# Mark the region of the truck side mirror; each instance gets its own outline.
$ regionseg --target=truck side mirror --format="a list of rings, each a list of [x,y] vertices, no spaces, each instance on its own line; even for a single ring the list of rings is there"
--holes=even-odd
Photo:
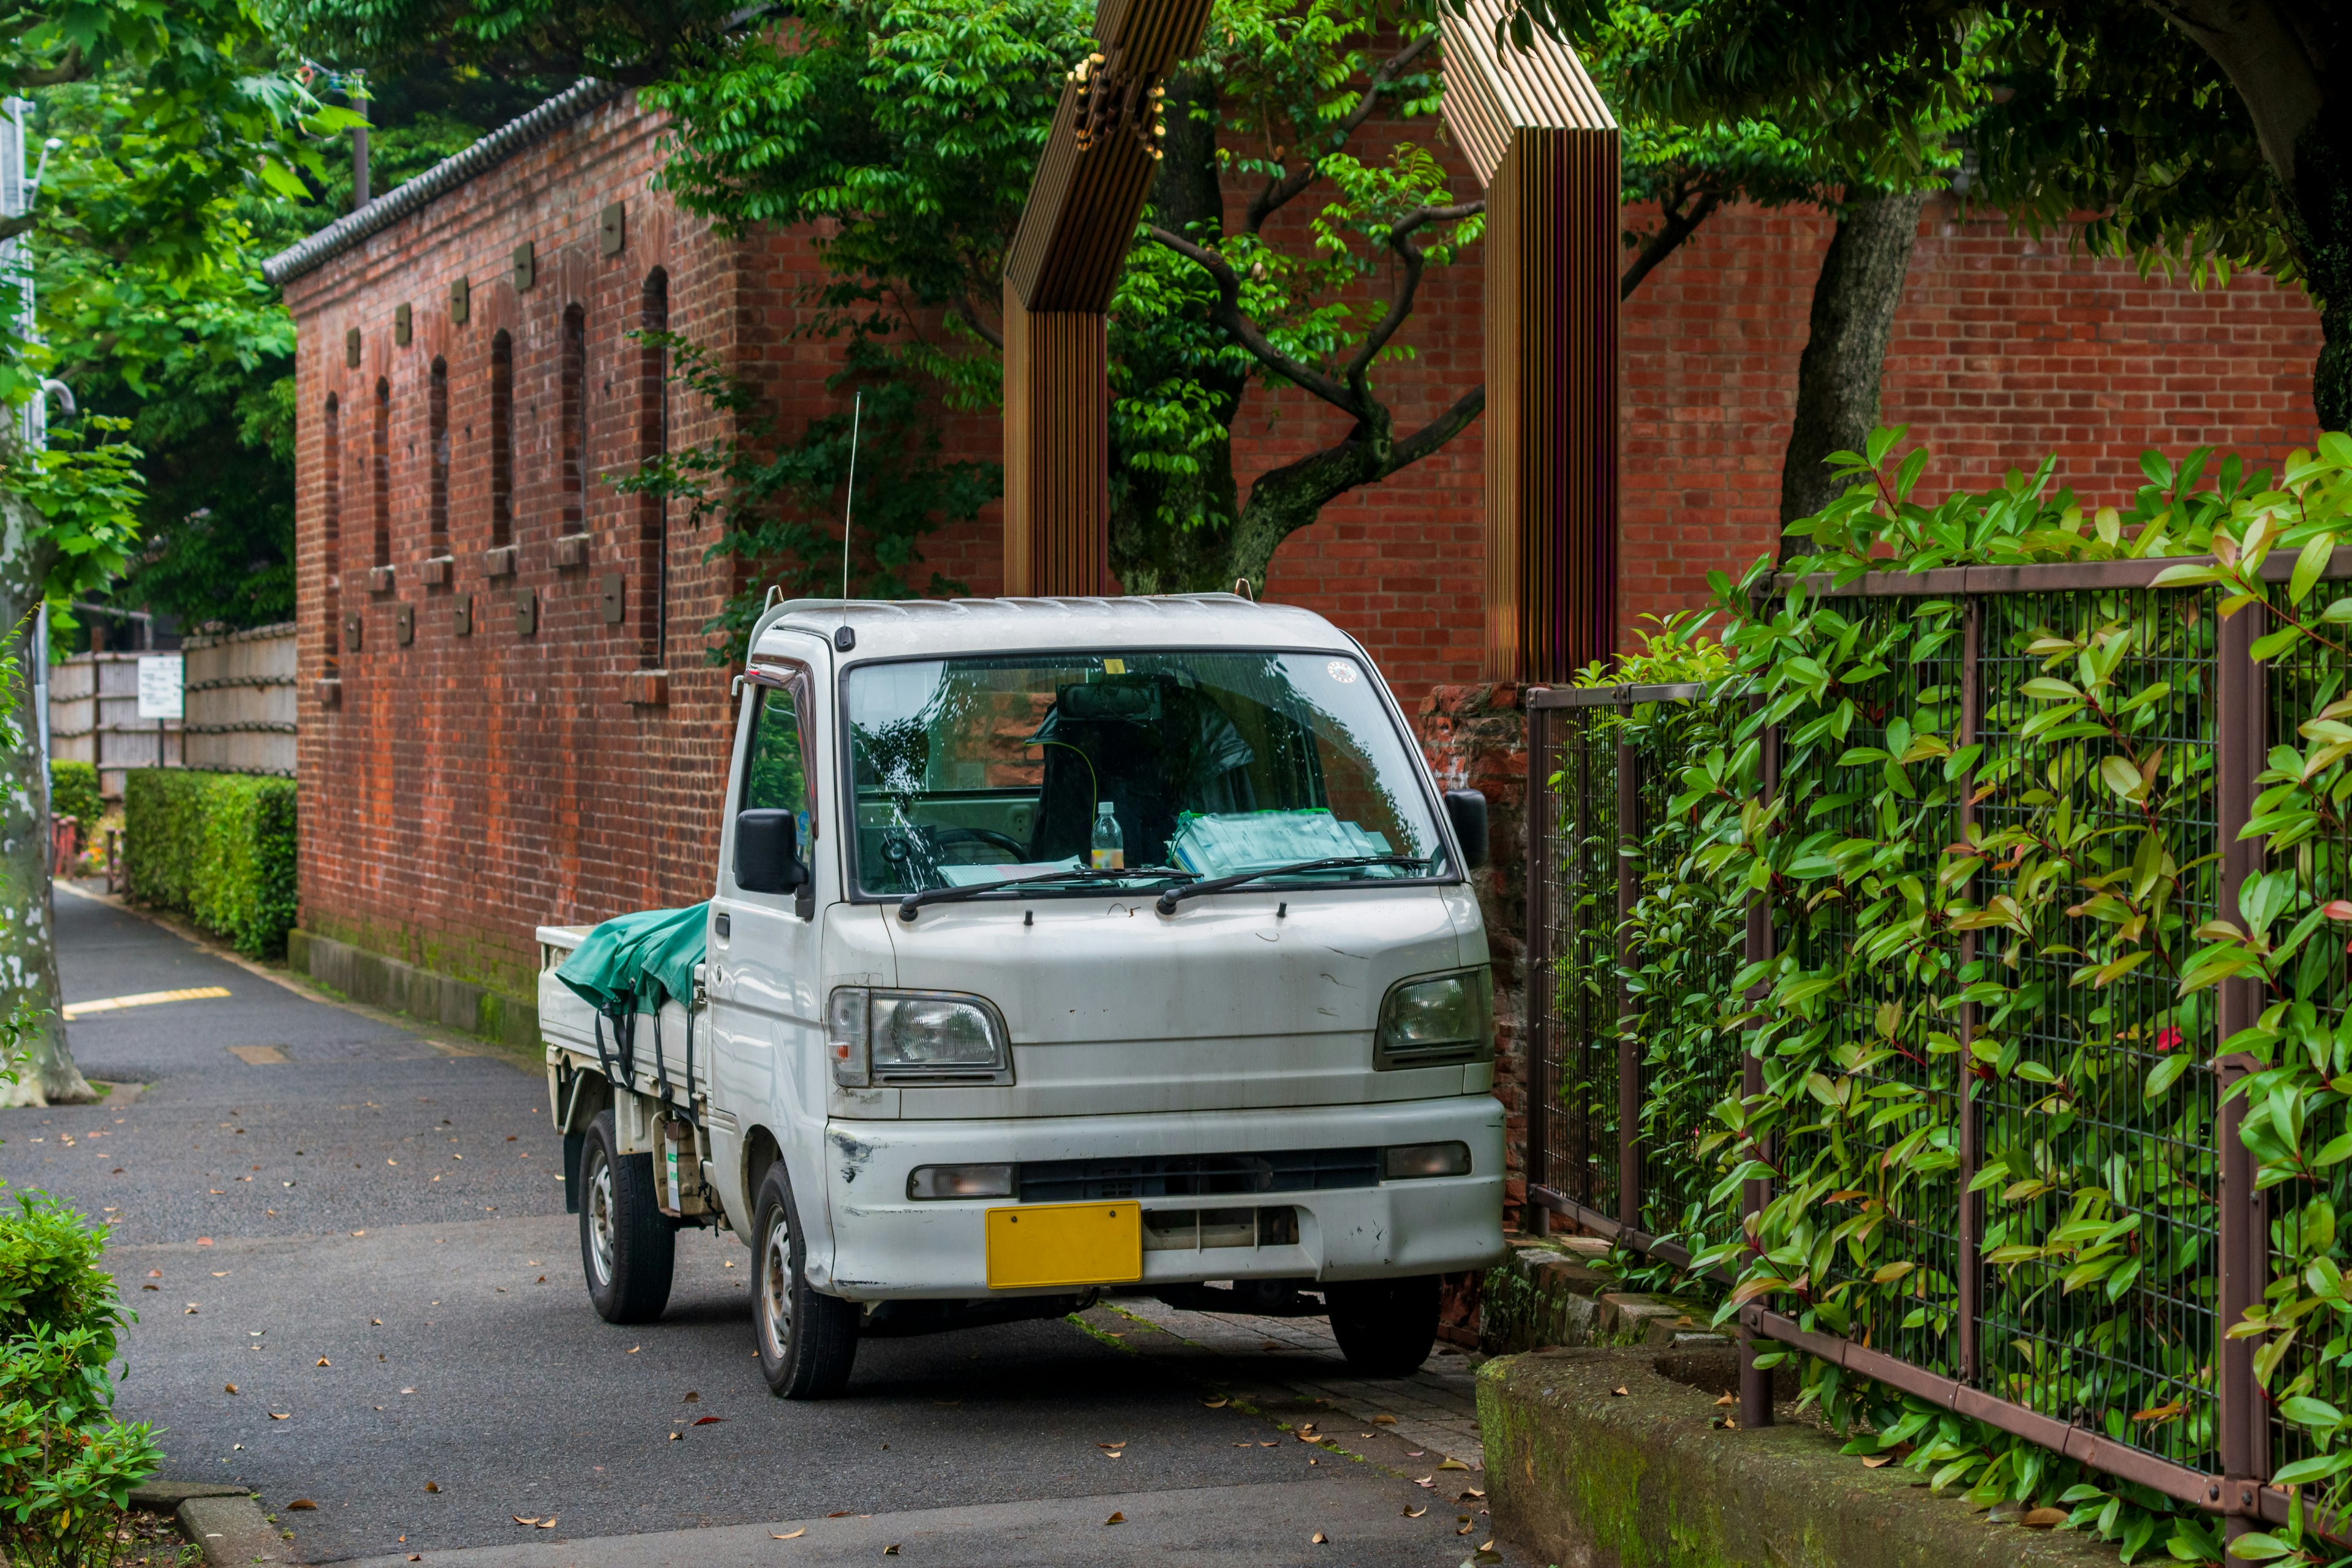
[[[1485,867],[1488,860],[1488,821],[1487,802],[1482,792],[1467,789],[1451,789],[1444,792],[1444,803],[1450,822],[1465,860],[1465,868],[1474,870]]]
[[[801,888],[810,882],[810,871],[798,857],[796,816],[786,809],[764,808],[742,811],[736,819],[735,851],[735,881],[743,891],[759,893],[782,893]]]

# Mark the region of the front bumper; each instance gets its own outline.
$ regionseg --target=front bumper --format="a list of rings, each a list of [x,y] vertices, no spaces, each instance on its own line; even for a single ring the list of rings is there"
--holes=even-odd
[[[1467,1176],[1384,1181],[1373,1186],[1140,1199],[1146,1217],[1178,1210],[1225,1211],[1259,1206],[1294,1211],[1295,1228],[1244,1245],[1146,1247],[1142,1284],[1286,1278],[1328,1281],[1435,1274],[1486,1268],[1503,1257],[1504,1108],[1490,1097],[1464,1095],[1432,1100],[1297,1110],[944,1121],[833,1121],[825,1130],[825,1182],[833,1242],[830,1262],[809,1258],[811,1284],[848,1300],[964,1299],[1012,1294],[988,1289],[983,1214],[1006,1199],[913,1201],[907,1197],[908,1174],[919,1165],[1110,1159],[1147,1155],[1260,1153],[1461,1141],[1473,1151]]]

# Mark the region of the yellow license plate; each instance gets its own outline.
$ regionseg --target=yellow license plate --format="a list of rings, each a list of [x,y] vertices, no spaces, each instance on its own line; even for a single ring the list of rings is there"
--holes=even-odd
[[[1140,1206],[1132,1201],[1062,1204],[990,1209],[985,1214],[988,1283],[992,1289],[1093,1285],[1137,1281],[1141,1276]]]

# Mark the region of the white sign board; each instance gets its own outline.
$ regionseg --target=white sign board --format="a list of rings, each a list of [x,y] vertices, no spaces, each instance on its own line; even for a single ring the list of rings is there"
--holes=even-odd
[[[180,655],[141,657],[138,662],[138,717],[142,720],[181,720],[184,716],[184,660]]]

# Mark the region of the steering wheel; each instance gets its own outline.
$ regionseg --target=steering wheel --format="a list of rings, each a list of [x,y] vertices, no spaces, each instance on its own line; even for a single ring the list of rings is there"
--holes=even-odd
[[[1000,850],[1008,857],[1007,863],[1019,863],[1027,859],[1029,852],[1026,845],[1001,832],[986,828],[942,825],[925,827],[925,831],[934,849],[942,850],[954,844],[980,844]]]

